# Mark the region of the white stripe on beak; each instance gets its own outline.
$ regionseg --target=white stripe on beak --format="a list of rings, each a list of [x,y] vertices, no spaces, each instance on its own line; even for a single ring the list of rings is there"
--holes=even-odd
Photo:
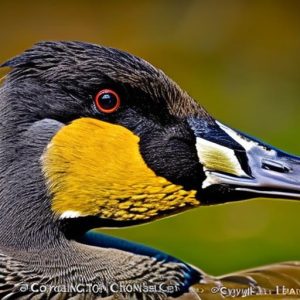
[[[241,166],[233,150],[224,146],[217,144],[202,138],[197,137],[196,142],[197,153],[199,160],[203,166],[207,179],[203,183],[202,187],[205,188],[215,183],[211,176],[210,172],[219,172],[228,174],[240,177],[249,177],[244,171]]]

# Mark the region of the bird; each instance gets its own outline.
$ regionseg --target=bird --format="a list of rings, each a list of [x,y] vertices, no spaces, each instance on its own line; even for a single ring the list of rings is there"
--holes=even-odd
[[[276,290],[276,285],[292,289],[300,288],[300,261],[284,262],[216,277],[171,255],[144,245],[117,238],[91,230],[96,228],[132,226],[149,222],[198,207],[261,197],[300,199],[300,158],[286,153],[216,120],[195,100],[161,70],[140,58],[118,49],[77,41],[43,41],[0,65],[9,69],[1,84],[0,95],[0,299],[223,299],[227,297],[259,299],[284,299],[283,292]]]

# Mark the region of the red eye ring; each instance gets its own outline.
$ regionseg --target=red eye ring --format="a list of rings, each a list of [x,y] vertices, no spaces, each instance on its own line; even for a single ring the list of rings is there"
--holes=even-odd
[[[121,102],[120,97],[116,92],[110,89],[104,89],[99,91],[96,95],[94,100],[96,106],[98,110],[104,113],[112,113],[116,111],[120,106]]]

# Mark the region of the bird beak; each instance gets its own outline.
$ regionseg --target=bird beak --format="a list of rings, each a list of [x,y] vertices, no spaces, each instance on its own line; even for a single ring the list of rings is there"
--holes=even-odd
[[[205,179],[202,184],[202,188],[201,193],[207,204],[225,202],[257,197],[285,198],[290,199],[300,199],[300,157],[293,156],[246,135],[232,129],[218,122],[209,125],[195,119],[188,120],[196,136],[196,146],[199,159],[203,167],[205,175]]]

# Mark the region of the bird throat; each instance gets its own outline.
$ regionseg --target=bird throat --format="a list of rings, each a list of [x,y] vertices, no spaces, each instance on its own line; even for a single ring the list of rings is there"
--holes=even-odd
[[[53,138],[42,157],[43,171],[46,178],[48,190],[52,197],[51,207],[55,214],[62,218],[84,216],[95,216],[105,219],[120,221],[129,221],[148,220],[199,205],[199,201],[195,198],[196,190],[185,191],[182,186],[174,184],[163,177],[157,176],[154,171],[147,166],[139,150],[139,137],[126,128],[91,118],[82,118],[74,121],[69,125],[64,126]]]

